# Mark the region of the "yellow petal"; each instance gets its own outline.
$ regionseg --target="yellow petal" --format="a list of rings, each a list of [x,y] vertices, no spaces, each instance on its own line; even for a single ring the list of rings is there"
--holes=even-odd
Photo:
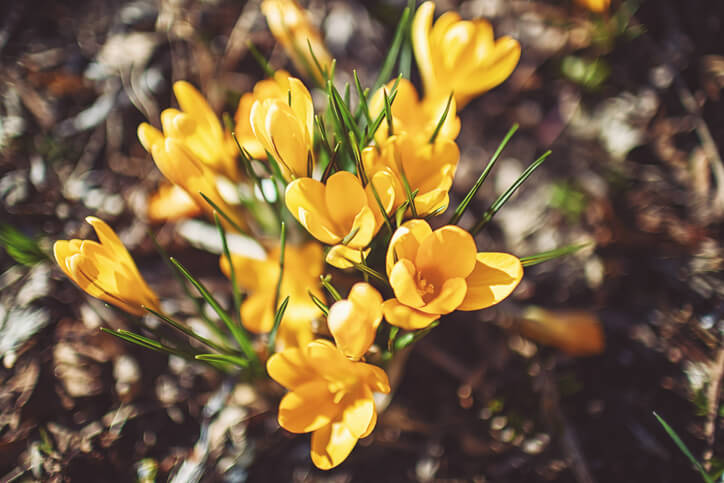
[[[352,173],[345,171],[340,171],[328,177],[324,192],[325,201],[328,212],[332,219],[338,227],[351,231],[355,222],[356,217],[367,205],[367,197],[364,189],[358,178]],[[367,237],[366,233],[362,236]],[[355,238],[361,234],[358,233]]]
[[[351,452],[358,440],[342,422],[335,422],[319,429],[312,434],[311,443],[311,457],[313,462],[319,469],[326,470],[333,468],[343,462]]]
[[[458,310],[477,310],[491,306],[501,301],[511,294],[523,277],[523,268],[518,258],[512,255],[504,253],[482,252],[477,254],[475,268],[466,280],[468,288],[466,296]]]
[[[416,277],[417,275],[417,270],[414,264],[410,261],[406,259],[400,259],[393,267],[389,275],[389,280],[397,300],[406,305],[413,307],[422,307],[425,303],[418,289]]]
[[[396,201],[397,181],[393,173],[389,169],[377,172],[371,176],[365,190],[367,197],[367,203],[373,210],[378,227],[383,223],[383,214],[380,208],[388,215],[394,210]],[[379,197],[379,204],[376,198]],[[377,197],[375,196],[376,191]]]
[[[301,122],[295,115],[287,103],[277,99],[264,101],[268,106],[265,119],[265,128],[268,137],[271,142],[271,148],[268,148],[275,156],[277,162],[288,170],[288,174],[292,177],[301,177],[311,175],[307,172],[308,164],[307,160],[310,155],[310,145],[308,137],[303,129]]]
[[[53,252],[56,260],[59,266],[66,275],[66,276],[71,277],[70,271],[68,267],[68,262],[70,257],[78,253],[79,246],[71,243],[71,241],[63,240],[57,240],[53,246]]]
[[[306,138],[305,142],[309,145],[312,139],[314,131],[314,110],[311,95],[301,80],[293,77],[288,77],[289,90],[291,101],[291,108],[297,118],[305,129]]]
[[[298,178],[287,185],[285,196],[285,204],[294,217],[318,240],[329,245],[334,245],[340,242],[345,234],[340,234],[333,220],[328,212],[325,197],[325,186],[320,182],[310,178]]]
[[[430,226],[425,220],[419,219],[413,219],[402,224],[395,232],[390,240],[386,256],[386,271],[389,277],[392,268],[397,260],[404,259],[411,261],[415,260],[420,243],[433,231]]]
[[[314,378],[315,373],[307,364],[303,350],[299,348],[287,348],[280,352],[277,352],[269,358],[266,365],[269,376],[287,389],[293,389],[310,381]]]
[[[361,436],[360,434],[360,439],[364,438],[370,435],[375,428],[378,419],[376,411],[374,413],[373,411],[373,416],[369,423],[368,427],[367,428]]]
[[[357,283],[351,289],[347,299],[336,302],[330,308],[327,320],[328,326],[338,348],[343,352],[346,357],[356,360],[365,354],[374,341],[375,335],[382,318],[382,297],[376,289],[367,283]]]
[[[182,188],[177,185],[169,184],[162,184],[156,193],[152,195],[148,202],[147,211],[147,216],[151,222],[170,221],[194,217],[201,213],[201,209],[189,195]]]
[[[242,302],[241,311],[242,324],[248,330],[255,333],[267,333],[272,329],[274,315],[272,305],[273,307],[274,294],[269,292],[257,291],[249,296]]]
[[[449,225],[435,230],[422,241],[416,254],[415,267],[429,281],[437,285],[442,283],[446,280],[454,278],[465,278],[472,272],[476,262],[476,243],[468,232],[457,226]]]
[[[425,88],[426,93],[431,91],[436,82],[435,71],[432,57],[430,41],[429,37],[432,24],[435,7],[434,3],[430,1],[426,1],[417,8],[411,27],[411,32],[413,49],[417,63]]]
[[[182,110],[198,122],[203,124],[204,129],[208,129],[211,136],[215,139],[221,139],[223,134],[221,125],[216,115],[210,107],[204,97],[189,83],[185,81],[176,81],[173,86],[173,90],[177,100]]]
[[[315,379],[294,388],[284,396],[279,405],[278,419],[280,426],[293,433],[301,433],[314,431],[330,423],[340,412],[340,407],[334,403],[333,396],[328,389],[328,384],[323,379]]]
[[[343,245],[339,244],[330,248],[326,256],[325,261],[329,264],[340,269],[346,269],[354,267],[353,262],[358,263],[362,263],[362,256],[364,253],[365,259],[370,250],[371,249],[363,250],[356,249]]]
[[[418,330],[426,327],[439,318],[439,315],[427,314],[403,304],[394,299],[384,301],[382,306],[384,317],[390,324],[406,330]]]
[[[137,135],[144,149],[150,153],[154,144],[162,142],[164,138],[162,132],[157,129],[149,124],[144,122],[139,125],[137,131]]]
[[[371,390],[367,386],[359,385],[355,391],[347,394],[341,403],[344,407],[342,414],[342,422],[353,435],[358,438],[365,433],[375,415],[375,405]]]

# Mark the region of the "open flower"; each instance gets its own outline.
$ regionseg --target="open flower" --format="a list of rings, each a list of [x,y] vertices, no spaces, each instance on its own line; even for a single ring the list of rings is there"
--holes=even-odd
[[[367,351],[374,341],[377,329],[382,319],[382,297],[378,291],[368,283],[357,283],[351,289],[347,299],[338,301],[330,307],[327,319],[329,329],[335,340],[336,345],[345,356],[354,360],[360,359]]]
[[[285,197],[286,206],[292,214],[307,230],[315,238],[328,245],[337,245],[328,253],[327,262],[339,268],[347,268],[352,265],[344,259],[352,256],[356,263],[360,261],[360,252],[367,247],[384,221],[372,189],[373,184],[383,206],[389,213],[394,203],[393,176],[388,172],[382,172],[372,178],[365,189],[357,176],[345,171],[339,171],[328,178],[326,185],[311,178],[298,178],[287,186]]]
[[[273,34],[282,45],[299,71],[310,74],[321,86],[324,82],[324,76],[317,66],[314,57],[323,69],[328,69],[332,62],[332,58],[325,46],[319,31],[310,23],[305,11],[295,0],[264,0],[261,5],[262,11]],[[310,46],[314,56],[310,51]]]
[[[195,202],[202,209],[208,213],[212,213],[213,209],[201,195],[202,193],[210,199],[232,219],[240,227],[246,226],[244,219],[237,213],[235,208],[228,204],[220,194],[216,186],[216,174],[190,152],[187,144],[182,141],[172,137],[164,137],[160,131],[145,122],[138,126],[138,136],[141,143],[148,152],[150,152],[157,167],[168,180],[182,188]],[[232,229],[223,217],[222,222],[227,228]]]
[[[235,133],[240,143],[251,155],[255,159],[266,159],[266,151],[254,134],[252,127],[250,118],[252,105],[257,101],[262,101],[266,99],[280,99],[286,101],[288,100],[289,87],[289,73],[283,70],[279,70],[274,73],[273,77],[259,81],[255,85],[252,92],[247,92],[241,96],[234,118],[235,122]]]
[[[285,245],[284,271],[280,292],[280,300],[289,295],[289,302],[283,319],[277,333],[277,349],[302,346],[313,339],[311,322],[321,315],[321,311],[309,297],[308,290],[323,301],[324,297],[320,289],[320,276],[323,270],[323,256],[322,247],[316,243],[312,242],[301,246]],[[235,276],[240,287],[249,292],[241,306],[241,318],[243,326],[255,333],[266,333],[272,330],[275,312],[274,301],[279,273],[279,246],[269,252],[265,259],[261,260],[232,253]],[[230,268],[226,257],[222,256],[220,260],[221,269],[226,276],[230,278]]]
[[[417,191],[414,201],[417,214],[423,216],[447,208],[449,201],[449,195],[460,154],[457,146],[454,141],[439,136],[434,143],[422,142],[413,134],[401,133],[385,140],[381,145],[367,147],[362,152],[362,161],[368,176],[383,172],[393,173],[396,208],[408,198],[405,188],[405,180],[409,185],[410,193]]]
[[[204,98],[191,84],[185,81],[178,81],[173,84],[173,89],[181,110],[173,109],[165,109],[161,115],[161,120],[164,136],[173,138],[184,144],[188,152],[214,172],[225,176],[232,180],[238,180],[240,175],[237,160],[237,149],[230,136],[222,127],[217,117]]]
[[[384,371],[378,367],[361,362],[350,361],[329,341],[317,339],[300,348],[290,348],[272,355],[267,362],[267,370],[271,378],[289,390],[280,403],[278,417],[280,426],[293,433],[311,432],[311,459],[318,468],[326,470],[339,465],[350,453],[359,439],[368,436],[376,426],[377,415],[372,392],[388,393],[390,389],[388,378]]]
[[[608,10],[610,4],[610,0],[576,0],[576,3],[583,7],[588,9],[593,12],[598,13],[602,13]]]
[[[426,98],[421,101],[414,86],[409,80],[402,78],[398,83],[395,96],[391,104],[391,111],[393,119],[393,132],[397,134],[402,132],[417,136],[419,145],[428,142],[441,120],[447,105],[447,98]],[[437,136],[443,138],[454,140],[460,132],[460,120],[456,113],[456,100],[452,99],[448,112]],[[392,81],[380,88],[371,98],[368,104],[371,116],[374,120],[385,109],[385,103],[384,96],[386,91],[388,98],[396,81]],[[388,123],[386,119],[380,125],[375,135],[375,139],[380,145],[388,136]]]
[[[391,324],[409,330],[424,328],[442,315],[457,310],[477,310],[497,304],[509,295],[519,283],[524,272],[518,257],[506,253],[478,252],[471,234],[456,226],[448,225],[433,231],[427,221],[415,219],[407,222],[400,226],[390,241],[386,258],[386,271],[395,296],[383,303],[384,318]]]
[[[150,221],[154,222],[167,221],[173,221],[186,218],[191,218],[201,213],[201,209],[185,190],[176,185],[168,183],[160,184],[157,192],[149,198],[147,209],[147,215]]]
[[[148,286],[139,272],[135,263],[126,248],[113,230],[103,221],[98,218],[90,216],[85,219],[93,227],[100,242],[76,239],[56,241],[53,248],[56,261],[65,274],[70,278],[82,289],[91,295],[135,315],[142,315],[146,313],[143,306],[159,311],[158,297]]]
[[[431,98],[446,98],[454,91],[458,110],[465,106],[472,98],[495,87],[508,78],[518,63],[521,51],[519,43],[511,37],[505,36],[495,41],[492,26],[485,20],[463,21],[457,12],[449,11],[443,14],[433,25],[434,3],[429,1],[424,3],[417,9],[411,28],[414,52],[425,88],[425,96]]]
[[[289,82],[288,94],[282,99],[276,98],[269,98],[255,101],[251,108],[250,117],[253,132],[263,148],[271,154],[279,165],[283,175],[287,180],[310,175],[314,160],[313,155],[314,112],[311,95],[302,82],[298,79],[290,77]]]

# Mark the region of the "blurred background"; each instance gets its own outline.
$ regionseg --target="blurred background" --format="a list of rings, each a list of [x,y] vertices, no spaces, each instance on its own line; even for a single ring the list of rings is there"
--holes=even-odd
[[[612,1],[610,11],[598,15],[566,0],[503,0],[437,1],[437,13],[454,8],[465,18],[488,17],[498,36],[509,34],[522,43],[522,61],[507,82],[470,103],[462,112],[461,159],[454,185],[453,206],[466,194],[511,125],[521,126],[461,223],[471,225],[528,164],[549,148],[554,153],[476,239],[482,251],[504,250],[522,257],[576,242],[589,244],[577,253],[532,267],[510,300],[491,310],[450,315],[397,366],[398,387],[373,436],[362,441],[344,464],[327,474],[313,468],[308,456],[309,436],[288,434],[276,425],[276,402],[266,388],[240,384],[205,367],[124,344],[99,332],[99,327],[128,328],[129,320],[78,290],[47,257],[54,240],[93,237],[83,217],[96,214],[116,229],[151,285],[174,311],[193,323],[194,307],[182,298],[146,231],[151,227],[162,246],[228,302],[228,281],[219,275],[218,256],[198,248],[214,236],[193,221],[150,225],[146,208],[162,177],[136,138],[136,125],[147,120],[158,127],[161,109],[174,105],[171,83],[185,78],[201,89],[217,112],[233,114],[238,100],[264,73],[247,48],[251,40],[275,68],[294,69],[268,30],[257,0],[28,1],[0,4],[0,234],[0,481],[290,481],[661,482],[704,481],[654,417],[654,410],[673,427],[696,458],[714,474],[724,463],[720,390],[724,364],[724,236],[724,166],[720,155],[724,142],[724,3],[710,0]],[[374,83],[405,1],[303,1],[337,61],[337,83],[351,82],[354,68],[365,86]],[[532,318],[531,306],[547,310]]]

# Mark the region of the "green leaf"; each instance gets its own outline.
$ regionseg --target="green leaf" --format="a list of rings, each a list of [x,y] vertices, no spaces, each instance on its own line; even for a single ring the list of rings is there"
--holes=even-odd
[[[234,323],[228,314],[220,305],[201,282],[194,278],[182,264],[172,257],[170,260],[180,271],[192,285],[196,288],[203,298],[213,309],[224,323],[232,334],[237,343],[249,360],[253,362],[255,366],[259,366],[260,362],[245,332],[241,330],[240,326]]]
[[[199,193],[210,206],[215,210],[237,231],[242,234],[248,235],[248,233],[244,230],[235,222],[215,203],[203,193],[199,191]]]
[[[342,298],[338,290],[332,285],[331,280],[331,275],[320,275],[320,281],[323,287],[324,287],[336,302],[342,299]]]
[[[692,454],[674,430],[668,425],[664,419],[659,416],[655,411],[653,414],[671,438],[682,452],[690,461],[699,472],[706,483],[714,483],[714,481],[708,474],[701,464]]]
[[[518,124],[514,124],[510,129],[499,145],[483,171],[474,185],[456,209],[448,224],[454,225],[458,222],[472,200],[487,177],[492,168],[499,158],[503,150],[518,129]]]
[[[221,223],[217,212],[214,212],[214,218],[222,243],[224,255],[230,267],[230,276],[232,287],[232,294],[235,312],[235,316],[239,318],[239,322],[241,322],[240,317],[241,295],[235,273],[234,264],[230,252],[225,231]],[[240,326],[240,331],[244,328]]]
[[[187,359],[191,357],[190,355],[186,353],[165,345],[159,342],[136,333],[121,329],[115,331],[105,328],[101,328],[101,331],[119,338],[127,342],[132,343],[141,347],[159,352],[178,356]]]
[[[142,307],[150,313],[154,315],[169,325],[181,332],[207,346],[218,351],[226,353],[233,352],[229,348],[220,345],[198,334],[188,327],[176,321],[164,314],[156,311],[149,307]]]
[[[552,152],[549,150],[531,164],[511,186],[503,194],[499,196],[491,206],[484,214],[482,218],[470,231],[473,236],[479,232],[495,215],[515,192],[528,178],[546,159]]]
[[[404,38],[409,32],[409,26],[412,19],[410,7],[406,7],[403,11],[387,55],[383,63],[376,81],[372,89],[373,93],[391,77],[394,67],[397,62],[400,51]]]
[[[325,317],[328,316],[329,311],[329,307],[321,300],[309,290],[307,291],[309,296],[312,300],[315,305],[322,311]]]
[[[546,262],[554,259],[560,257],[574,253],[583,248],[590,245],[590,243],[585,243],[581,244],[573,244],[548,251],[542,252],[519,259],[524,267],[534,266],[540,263]]]
[[[282,302],[276,311],[274,318],[273,326],[269,334],[268,346],[267,346],[269,354],[273,354],[275,351],[275,346],[277,333],[285,312],[290,299],[288,295]]]
[[[195,355],[195,359],[207,362],[220,363],[227,363],[235,365],[240,367],[245,368],[249,366],[249,361],[245,359],[239,357],[226,354],[221,354],[210,353],[206,354],[201,354]]]
[[[353,77],[359,100],[358,113],[364,114],[364,118],[367,125],[371,125],[373,121],[370,114],[367,96],[369,92],[369,89],[363,89],[360,82],[356,68],[353,71]],[[355,119],[359,119],[359,114],[355,114]]]
[[[412,332],[408,332],[398,337],[397,338],[394,343],[394,347],[395,351],[399,351],[415,343],[428,334],[434,328],[439,325],[439,320],[436,320],[429,325],[425,328],[417,331]]]
[[[270,78],[274,76],[275,72],[274,70],[266,59],[256,47],[252,41],[248,41],[247,46],[252,55],[259,64],[263,70],[266,76]]]
[[[167,253],[159,243],[153,232],[149,229],[147,232],[151,238],[156,249],[159,253],[164,261],[171,271],[187,297],[192,300],[196,308],[198,314],[210,331],[214,333],[219,340],[224,340],[225,335],[213,321],[207,316],[203,306],[203,299],[191,293],[186,278],[176,265],[172,264]]]
[[[434,144],[435,141],[448,115],[452,100],[453,100],[454,94],[452,91],[449,97],[445,108],[439,120],[433,133],[428,141],[429,144]]]
[[[48,255],[38,246],[37,242],[22,233],[11,225],[2,223],[0,226],[0,243],[9,255],[17,262],[26,266],[32,266],[49,259]]]

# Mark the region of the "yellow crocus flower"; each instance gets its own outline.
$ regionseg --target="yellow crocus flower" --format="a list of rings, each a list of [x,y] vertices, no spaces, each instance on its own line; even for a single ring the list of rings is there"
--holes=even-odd
[[[258,100],[262,101],[265,99],[278,99],[287,100],[289,91],[289,73],[283,70],[277,70],[272,78],[262,80],[256,83],[252,92],[247,92],[241,96],[234,118],[235,122],[235,133],[240,143],[251,155],[255,159],[266,159],[266,151],[254,134],[250,119],[252,105]]]
[[[495,40],[492,26],[485,20],[463,21],[457,12],[450,11],[443,13],[433,26],[434,3],[429,1],[422,4],[417,10],[413,20],[411,32],[414,52],[423,81],[426,97],[434,99],[446,99],[453,91],[457,105],[460,110],[473,98],[495,87],[508,78],[518,63],[521,51],[519,43],[513,38],[505,36]]]
[[[426,98],[421,101],[414,86],[409,80],[402,78],[397,84],[396,95],[391,104],[391,111],[393,119],[393,134],[405,133],[417,136],[419,144],[428,142],[438,125],[447,105],[447,99],[439,98]],[[460,132],[460,120],[456,113],[456,104],[453,98],[442,126],[438,132],[437,137],[454,140]],[[385,109],[384,93],[389,97],[396,80],[379,89],[370,99],[368,106],[373,120]],[[379,145],[388,137],[389,126],[386,119],[380,125],[375,135],[375,139]]]
[[[145,122],[138,126],[138,138],[146,150],[150,152],[157,167],[168,180],[182,188],[194,201],[203,210],[210,214],[215,211],[199,193],[203,193],[221,209],[238,225],[243,228],[246,224],[243,218],[237,213],[235,208],[228,204],[219,193],[216,184],[216,175],[209,167],[202,163],[190,151],[186,143],[173,137],[164,137],[162,132]],[[222,218],[222,223],[228,228],[233,228]]]
[[[116,234],[105,222],[98,218],[90,216],[85,220],[93,226],[99,241],[74,239],[56,241],[53,248],[56,261],[65,274],[70,278],[83,290],[92,296],[114,305],[133,315],[145,315],[144,306],[160,311],[158,297],[149,287],[139,272],[130,254]]]
[[[608,10],[610,6],[610,0],[575,0],[577,4],[593,12],[598,13],[602,13]]]
[[[285,314],[277,333],[277,349],[303,346],[313,339],[312,321],[322,315],[320,310],[309,297],[308,290],[323,301],[324,297],[320,288],[320,276],[323,270],[323,251],[319,244],[311,242],[301,246],[285,245],[284,271],[280,292],[280,303],[286,295],[290,297]],[[266,259],[260,260],[232,253],[235,276],[240,287],[249,292],[241,306],[241,318],[243,326],[255,333],[267,333],[272,329],[275,311],[274,300],[279,273],[279,246],[270,250]],[[222,256],[220,260],[221,271],[230,278],[230,267],[226,257]]]
[[[271,32],[282,45],[299,71],[312,75],[319,85],[324,85],[324,75],[318,68],[310,51],[310,47],[317,61],[323,69],[329,69],[332,59],[317,28],[310,23],[305,10],[295,0],[264,0],[261,5],[261,9],[265,16]]]
[[[219,120],[201,93],[186,81],[176,81],[173,86],[173,90],[181,110],[171,108],[163,111],[161,115],[161,120],[164,136],[176,139],[184,144],[188,152],[216,173],[223,175],[232,180],[238,180],[240,176],[237,159],[237,149],[229,133],[223,129]]]
[[[379,292],[370,284],[361,282],[354,285],[351,289],[347,299],[335,302],[330,308],[327,320],[328,326],[337,346],[347,358],[358,360],[367,352],[373,342],[379,325],[382,319],[382,307],[383,299]]]
[[[289,89],[283,99],[275,98],[268,98],[255,101],[250,110],[250,119],[253,132],[262,147],[274,157],[280,168],[284,177],[288,180],[309,175],[314,162],[313,148],[314,116],[312,99],[308,90],[298,78],[288,77]]]
[[[438,210],[444,210],[449,202],[449,193],[460,156],[459,150],[455,142],[443,137],[438,137],[434,143],[422,142],[415,134],[400,133],[386,139],[381,145],[367,147],[362,152],[362,161],[368,176],[383,172],[393,173],[396,208],[408,198],[404,186],[404,179],[406,179],[411,192],[418,191],[414,199],[415,208],[418,215],[423,216]]]
[[[505,253],[478,252],[475,242],[468,232],[456,226],[448,225],[433,231],[427,221],[415,219],[401,225],[390,240],[386,258],[386,271],[395,296],[383,303],[384,318],[391,324],[409,330],[424,328],[442,315],[458,310],[470,311],[489,307],[503,300],[515,289],[524,274],[519,258]]]
[[[289,390],[279,404],[278,421],[281,427],[293,433],[311,432],[311,457],[314,465],[326,471],[338,465],[347,458],[359,439],[368,436],[373,430],[377,421],[377,414],[373,397],[373,392],[390,393],[389,379],[381,368],[368,364],[349,360],[330,341],[318,339],[300,348],[290,348],[272,355],[267,362],[267,370],[271,378]]]
[[[371,242],[384,220],[372,190],[374,184],[383,206],[388,212],[392,209],[394,201],[393,176],[387,172],[381,172],[372,178],[365,189],[357,176],[345,171],[340,171],[330,176],[326,184],[311,178],[299,178],[291,182],[287,187],[285,195],[286,206],[292,214],[307,230],[315,238],[328,245],[337,245],[327,255],[327,262],[339,268],[346,268],[353,266],[344,258],[350,258],[356,262],[360,262],[360,255],[354,255],[355,250],[358,254]]]

